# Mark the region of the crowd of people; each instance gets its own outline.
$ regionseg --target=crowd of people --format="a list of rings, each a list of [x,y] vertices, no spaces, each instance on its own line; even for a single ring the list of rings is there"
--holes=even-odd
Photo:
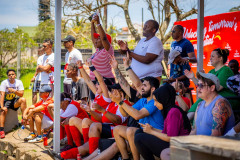
[[[214,49],[211,54],[210,62],[214,68],[209,73],[197,72],[195,76],[191,69],[189,63],[197,63],[193,45],[183,37],[184,29],[181,25],[174,26],[172,30],[172,38],[176,41],[172,43],[168,59],[170,74],[169,78],[162,83],[161,77],[163,68],[161,63],[165,54],[161,40],[155,36],[160,25],[155,21],[149,20],[145,22],[143,30],[143,37],[132,52],[128,47],[127,41],[118,41],[121,53],[125,55],[123,62],[126,71],[132,83],[128,82],[120,71],[118,61],[115,59],[111,36],[105,33],[101,25],[98,15],[94,15],[91,24],[91,33],[92,41],[96,51],[84,64],[82,54],[73,46],[76,40],[71,34],[62,40],[64,46],[68,51],[65,56],[64,81],[63,80],[64,91],[61,95],[61,106],[54,106],[53,93],[54,79],[53,75],[54,69],[54,54],[52,50],[53,41],[47,38],[43,43],[43,48],[39,49],[36,72],[31,80],[34,84],[32,94],[32,106],[27,106],[25,97],[23,99],[24,87],[20,80],[15,79],[16,75],[15,70],[11,69],[7,71],[8,78],[1,83],[0,89],[1,93],[0,104],[0,137],[5,138],[4,124],[8,109],[16,110],[21,107],[22,115],[22,123],[30,126],[30,135],[23,140],[29,143],[42,142],[46,133],[53,130],[54,119],[53,115],[54,109],[60,109],[61,124],[60,129],[60,140],[67,139],[67,143],[62,147],[60,153],[51,152],[56,157],[62,159],[76,159],[78,154],[88,160],[112,159],[118,156],[125,160],[132,158],[136,160],[140,159],[140,155],[147,160],[153,160],[155,156],[165,160],[170,159],[170,137],[194,135],[222,136],[227,135],[232,136],[240,132],[240,124],[235,119],[240,112],[232,112],[240,108],[240,102],[235,99],[226,100],[230,97],[240,95],[239,64],[235,59],[229,62],[229,67],[225,65],[230,53],[227,49]],[[190,84],[190,79],[196,84],[199,99],[192,105],[185,93]],[[85,64],[90,68],[90,74],[86,70]],[[35,124],[37,131],[33,131]],[[37,92],[40,98],[38,102]]]

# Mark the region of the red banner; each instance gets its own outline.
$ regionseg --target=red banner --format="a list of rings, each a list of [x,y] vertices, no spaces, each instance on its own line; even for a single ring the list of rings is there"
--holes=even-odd
[[[239,63],[240,59],[240,11],[236,12],[234,12],[221,14],[217,15],[204,17],[204,47],[203,64],[203,68],[207,74],[211,69],[213,69],[210,62],[210,56],[213,49],[219,48],[223,49],[224,48],[228,49],[230,52],[226,65],[228,64],[229,60],[234,59],[238,60]],[[184,37],[188,39],[193,44],[195,52],[196,55],[197,51],[197,19],[193,19],[191,20],[175,22],[174,24],[176,25],[178,24],[183,26],[184,28]],[[197,64],[192,64],[191,67],[194,73],[196,73],[197,69]],[[192,93],[194,97],[194,101],[196,98],[196,88]],[[194,85],[192,81],[190,87],[193,87]]]

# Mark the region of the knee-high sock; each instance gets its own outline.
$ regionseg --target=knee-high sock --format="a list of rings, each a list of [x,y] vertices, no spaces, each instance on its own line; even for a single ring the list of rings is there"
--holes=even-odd
[[[89,140],[89,154],[93,153],[98,147],[100,137],[90,137]]]
[[[84,143],[88,142],[89,138],[88,134],[89,132],[89,128],[82,128],[83,137],[84,141]]]
[[[60,126],[60,140],[64,138],[65,138],[66,134],[65,133],[65,129],[61,124]]]
[[[77,146],[76,148],[73,148],[68,150],[61,153],[61,157],[65,159],[76,159],[77,157],[78,152],[79,154]]]
[[[81,146],[81,136],[80,132],[77,127],[73,126],[69,126],[69,127],[73,140],[75,143],[77,147]]]
[[[67,136],[68,145],[74,146],[73,145],[73,140],[69,127],[69,125],[65,125],[65,129]]]

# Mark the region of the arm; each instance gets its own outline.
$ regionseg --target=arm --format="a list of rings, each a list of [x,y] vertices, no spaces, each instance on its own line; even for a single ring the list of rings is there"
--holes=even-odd
[[[194,120],[194,124],[191,131],[189,135],[196,135],[196,127],[197,129],[196,125],[197,113],[197,112],[201,103],[199,103],[197,109],[195,113]]]
[[[23,117],[22,115],[23,119],[25,119],[26,120],[28,116],[28,113],[30,109],[34,109],[36,107],[33,105],[31,106],[26,108],[23,113]]]
[[[129,55],[133,58],[140,62],[145,64],[149,64],[153,62],[158,56],[158,55],[150,53],[146,53],[146,55],[144,56],[139,55],[132,52],[129,52]]]
[[[150,115],[149,114],[149,113],[147,109],[145,108],[140,109],[142,110],[138,110],[134,108],[133,107],[126,104],[126,103],[122,103],[124,104],[120,106],[126,111],[124,112],[126,112],[136,120],[142,119],[143,118]]]
[[[169,83],[175,82],[176,80],[181,81],[187,78],[185,75],[183,75],[181,76],[176,78],[172,78],[172,77],[167,80]]]
[[[93,20],[91,23],[91,34],[92,42],[95,48],[97,48],[96,45],[95,40],[96,42],[96,40],[93,35],[95,32],[96,34],[96,31],[95,26]]]
[[[177,95],[176,98],[177,103],[178,101],[179,107],[181,107],[186,113],[189,109],[189,107],[188,106],[182,98],[181,96]]]
[[[197,63],[197,60],[194,52],[190,52],[189,54],[188,52],[189,62],[193,63]]]
[[[107,98],[109,98],[108,90],[107,85],[106,85],[102,76],[96,69],[92,72],[94,73],[96,77],[103,92],[103,96]]]
[[[17,90],[12,88],[8,88],[8,91],[16,94],[17,96],[22,97],[24,93],[24,90]]]
[[[36,107],[31,110],[29,110],[29,112],[27,116],[27,118],[31,117],[34,113],[39,112],[45,109],[45,106],[43,105],[39,105],[41,106]]]
[[[48,64],[44,66],[40,65],[37,67],[37,72],[49,72],[49,70],[50,70],[52,66],[49,64]]]
[[[86,72],[84,68],[83,69],[83,65],[81,61],[79,61],[77,62],[79,69],[80,67],[80,72],[82,76],[84,79],[84,80],[93,93],[96,94],[97,89],[96,88],[94,84],[91,80],[89,76]]]
[[[0,99],[0,106],[3,107],[4,107],[4,101],[5,93],[6,92],[2,91],[0,93],[1,94]]]
[[[215,104],[215,105],[212,111],[213,117],[212,133],[211,136],[221,136],[223,135],[226,124],[227,121],[231,114],[230,110],[229,109],[230,107],[228,102],[227,102],[223,99],[219,99]]]
[[[193,72],[186,69],[185,71],[184,69],[184,72],[185,76],[193,81],[196,86],[198,84],[198,80],[195,76]]]

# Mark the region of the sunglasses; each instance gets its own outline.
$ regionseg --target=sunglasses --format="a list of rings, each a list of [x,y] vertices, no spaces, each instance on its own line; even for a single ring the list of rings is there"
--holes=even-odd
[[[174,30],[170,32],[174,33],[177,31]]]
[[[201,84],[197,84],[196,87],[197,88],[201,89],[205,86],[209,86],[207,85]]]

